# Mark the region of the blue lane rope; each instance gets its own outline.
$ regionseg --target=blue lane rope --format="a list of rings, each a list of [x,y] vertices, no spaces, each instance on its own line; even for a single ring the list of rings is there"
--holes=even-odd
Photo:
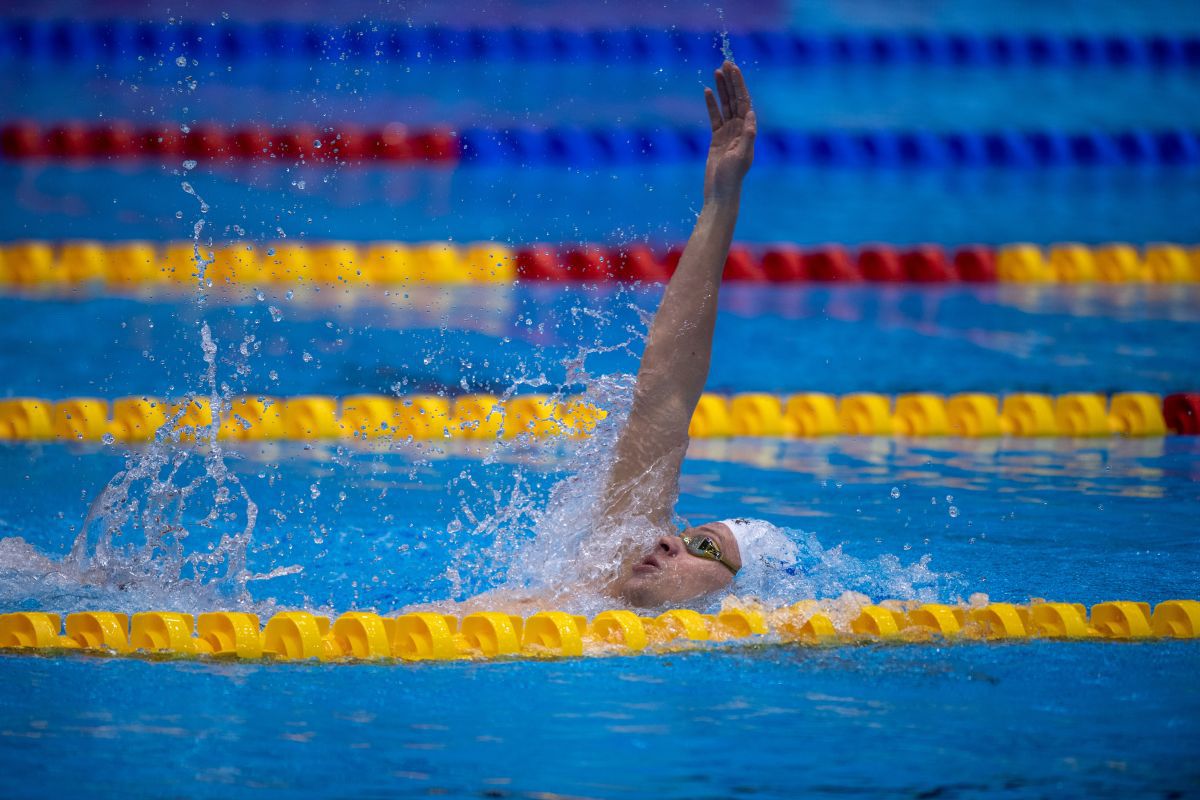
[[[1152,166],[1178,167],[1200,163],[1200,132],[1184,130],[1109,132],[1022,131],[962,132],[888,131],[816,131],[769,129],[760,132],[755,155],[757,163],[824,166],[847,168],[942,168],[965,167],[1036,168],[1061,167]],[[646,163],[674,163],[704,159],[711,134],[704,128],[638,130],[625,128],[590,129],[565,127],[542,130],[465,129],[458,134],[462,161],[483,164],[544,164],[586,167]]]
[[[548,28],[493,28],[411,27],[402,24],[362,23],[335,26],[282,21],[257,24],[227,21],[212,25],[196,23],[167,24],[127,20],[9,20],[0,21],[0,58],[63,62],[116,61],[169,55],[242,61],[284,57],[366,60],[431,58],[452,61],[509,61],[513,62],[699,64],[721,60],[721,43],[716,32],[638,28],[571,30]],[[1081,67],[1200,67],[1200,35],[1054,34],[857,31],[823,33],[780,30],[761,30],[728,34],[730,44],[739,61],[760,66],[843,64],[887,66],[903,65]]]

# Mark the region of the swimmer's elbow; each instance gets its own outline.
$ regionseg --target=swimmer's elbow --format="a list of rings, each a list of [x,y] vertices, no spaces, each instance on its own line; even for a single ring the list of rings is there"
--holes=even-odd
[[[656,391],[638,391],[635,395],[630,414],[630,427],[636,426],[644,429],[651,435],[673,440],[681,433],[685,436],[700,395],[691,391],[684,385],[667,385]]]

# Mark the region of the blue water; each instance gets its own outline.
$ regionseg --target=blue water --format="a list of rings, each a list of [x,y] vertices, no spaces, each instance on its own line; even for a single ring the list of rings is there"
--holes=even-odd
[[[547,792],[586,797],[690,797],[830,795],[895,796],[1120,796],[1196,792],[1200,776],[1191,757],[1200,743],[1200,696],[1193,678],[1200,652],[1192,642],[1135,645],[1051,643],[808,649],[784,646],[671,656],[541,663],[356,666],[206,664],[0,655],[0,677],[11,690],[0,701],[4,794],[13,797],[68,793],[84,779],[96,796],[136,796],[172,782],[188,796],[502,795]],[[980,590],[1001,601],[1041,596],[1089,602],[1121,597],[1152,601],[1195,595],[1200,563],[1190,532],[1198,493],[1200,443],[1182,438],[1163,441],[1014,443],[839,440],[818,443],[730,442],[697,445],[685,470],[680,511],[695,520],[751,513],[816,534],[827,548],[842,545],[843,561],[821,573],[826,583],[882,596],[901,594],[906,581],[876,560],[884,553],[910,569],[922,553],[939,578],[921,587],[946,601]],[[287,606],[393,609],[406,602],[446,594],[440,530],[456,503],[439,489],[465,468],[486,486],[503,487],[518,455],[491,467],[453,454],[416,466],[412,455],[355,453],[336,462],[326,450],[304,450],[250,447],[236,464],[262,508],[286,511],[286,520],[264,513],[250,567],[302,564],[305,572],[254,586],[254,595]],[[0,447],[3,506],[0,529],[58,553],[67,547],[86,502],[117,467],[117,458],[88,449]],[[41,597],[5,607],[146,607],[139,596],[74,585],[33,591]],[[71,753],[71,771],[53,767],[59,753]],[[312,484],[322,488],[322,499],[305,506]]]
[[[206,319],[230,360],[247,334],[262,342],[247,374],[222,376],[237,391],[272,394],[435,393],[504,392],[520,372],[545,375],[556,387],[567,379],[563,361],[583,346],[615,349],[590,355],[587,362],[594,375],[637,371],[639,312],[655,308],[662,288],[529,286],[434,288],[392,292],[298,291],[290,300],[282,287],[263,289],[261,299],[247,293],[211,294],[203,307],[189,301],[107,296],[91,298],[87,289],[42,298],[0,297],[0,368],[7,396],[163,395],[202,390],[197,327]],[[708,388],[718,392],[943,392],[1190,391],[1200,385],[1200,361],[1194,344],[1200,331],[1200,290],[1191,286],[987,287],[924,289],[770,287],[746,285],[723,289]],[[599,316],[578,313],[580,308],[603,309]]]
[[[701,179],[696,165],[586,171],[552,168],[486,167],[451,169],[356,170],[286,169],[265,165],[186,173],[181,169],[103,166],[83,171],[69,167],[0,164],[0,181],[15,187],[0,203],[0,239],[57,237],[189,239],[199,215],[197,199],[180,188],[186,179],[210,206],[204,234],[216,241],[248,238],[378,239],[531,242],[627,242],[678,243],[688,235],[701,202]],[[865,171],[772,166],[748,178],[736,237],[743,242],[859,243],[1004,243],[1200,241],[1200,169],[907,170]]]
[[[822,598],[856,590],[873,597],[955,602],[982,591],[997,601],[1022,603],[1035,596],[1090,604],[1113,599],[1161,600],[1194,596],[1200,572],[1200,554],[1186,544],[1200,477],[1200,443],[1189,438],[1147,441],[881,441],[838,438],[816,442],[741,441],[696,443],[685,470],[679,512],[695,524],[732,516],[751,515],[815,535],[821,546],[802,561]],[[492,490],[509,493],[519,473],[538,498],[573,469],[569,452],[505,450],[490,464],[464,446],[397,447],[395,452],[294,444],[236,447],[230,463],[261,510],[248,568],[262,574],[276,566],[302,565],[303,572],[251,585],[253,601],[338,611],[356,608],[390,613],[412,603],[439,600],[457,593],[445,572],[456,560],[447,550],[469,540],[450,532],[450,521],[495,510]],[[122,448],[5,445],[1,451],[6,502],[0,532],[32,542],[49,555],[68,551],[91,499],[122,465]],[[99,583],[30,585],[8,573],[11,587],[0,595],[8,605],[69,611],[113,605],[130,612],[156,606],[152,589],[121,591]],[[203,553],[227,529],[191,526],[186,551]],[[495,565],[484,564],[461,592],[479,591],[495,573]],[[212,597],[183,595],[178,604],[195,613],[209,609]],[[853,564],[820,556],[838,545]],[[928,554],[930,574],[911,568]],[[882,556],[900,559],[895,568],[877,561]],[[472,546],[482,549],[492,543],[481,536]],[[197,517],[210,508],[200,502]]]
[[[48,661],[0,657],[0,672],[19,675],[24,691],[9,694],[0,710],[0,730],[9,756],[4,785],[10,798],[71,793],[83,782],[92,796],[135,797],[173,788],[186,797],[270,796],[633,797],[941,797],[1190,796],[1196,792],[1199,697],[1193,678],[1196,648],[1187,644],[1114,646],[1041,644],[1006,647],[795,649],[569,663],[347,668],[312,666],[178,665],[74,659]],[[70,753],[70,770],[50,754]],[[1131,681],[1131,674],[1154,675],[1153,681]]]
[[[0,655],[0,796],[268,796],[635,797],[1179,797],[1200,795],[1199,647],[1194,643],[1038,643],[808,648],[771,645],[652,657],[514,663],[390,665],[244,664]],[[679,512],[695,523],[739,514],[772,519],[801,544],[805,594],[936,600],[1146,600],[1200,597],[1195,518],[1200,498],[1200,440],[1180,437],[1148,440],[897,440],[836,437],[818,441],[737,440],[694,442],[682,476]],[[246,566],[252,571],[300,568],[245,588],[160,550],[133,576],[116,568],[81,577],[40,560],[65,555],[104,484],[146,451],[119,445],[0,444],[0,609],[293,608],[392,612],[414,601],[466,595],[501,578],[506,558],[456,523],[505,506],[518,485],[536,508],[581,459],[577,444],[491,449],[440,441],[431,445],[255,444],[230,448],[224,459],[259,508]],[[263,288],[263,295],[98,295],[91,289],[0,296],[0,396],[177,395],[206,390],[199,330],[207,322],[219,344],[218,382],[256,394],[501,391],[525,378],[559,384],[580,348],[625,346],[585,359],[592,376],[632,371],[653,289],[473,288],[356,295]],[[248,237],[675,243],[688,233],[700,200],[697,166],[655,166],[586,173],[571,169],[326,169],[291,165],[0,164],[0,238],[176,239]],[[1200,389],[1200,298],[1193,287],[997,287],[725,289],[709,388],[718,391],[1175,391]],[[675,68],[386,64],[259,70],[215,64],[178,68],[171,60],[91,69],[9,66],[0,82],[2,115],[153,123],[339,121],[467,125],[696,124],[701,74]],[[1195,170],[843,171],[771,167],[750,173],[737,237],[746,242],[1200,241],[1200,184]],[[852,69],[750,71],[762,118],[773,126],[930,129],[1196,127],[1200,95],[1196,71]],[[724,3],[731,27],[1178,33],[1200,30],[1197,9],[1174,2],[940,4],[862,1]],[[717,27],[715,7],[698,4],[496,2],[454,8],[455,24],[640,24]],[[241,504],[206,528],[213,486],[204,483],[186,515],[185,555],[203,555],[246,522]],[[381,13],[377,3],[278,3],[237,13],[340,21]],[[11,12],[52,16],[171,15],[179,8],[54,2],[9,4]],[[428,5],[387,11],[422,24],[448,12]],[[181,468],[184,477],[203,467],[196,455]],[[190,20],[220,12],[185,8]]]
[[[878,796],[1122,796],[1196,792],[1200,776],[1189,758],[1200,743],[1200,696],[1193,679],[1200,652],[1194,643],[1048,644],[811,648],[774,646],[670,656],[542,663],[357,666],[223,664],[0,656],[0,681],[23,688],[0,699],[4,795],[16,797],[73,791],[81,776],[107,771],[100,796],[129,796],[174,781],[195,797],[253,794],[519,796],[540,792],[589,797],[707,797],[815,794]],[[1200,562],[1192,531],[1200,484],[1200,440],[1180,437],[1148,440],[740,440],[695,442],[683,472],[679,512],[694,522],[742,514],[770,518],[804,543],[803,569],[817,597],[848,592],[954,602],[980,591],[997,601],[1138,599],[1153,602],[1198,594]],[[200,388],[196,325],[209,318],[221,348],[220,379],[282,389],[339,392],[406,381],[405,390],[454,391],[453,378],[468,376],[470,389],[496,389],[511,365],[550,369],[583,341],[614,344],[644,295],[557,289],[439,294],[450,306],[383,299],[315,306],[293,301],[279,323],[268,322],[261,304],[209,302],[202,316],[194,306],[124,300],[5,300],[0,316],[6,359],[0,366],[14,388],[39,393],[177,391]],[[1144,292],[801,291],[790,296],[752,288],[725,293],[711,386],[736,390],[812,388],[1071,388],[1196,382],[1195,297]],[[301,572],[249,585],[254,607],[380,611],[483,589],[499,568],[474,555],[464,584],[449,580],[450,550],[472,541],[449,530],[465,509],[485,513],[520,480],[536,500],[575,466],[574,445],[484,451],[456,443],[367,447],[270,443],[235,447],[226,459],[261,511],[247,562],[251,572],[298,564]],[[0,535],[23,538],[51,556],[67,552],[90,501],[125,461],[124,446],[0,445]],[[169,568],[158,583],[83,582],[30,572],[0,555],[0,604],[14,608],[208,609],[236,598],[182,588]],[[185,550],[204,553],[225,529],[192,526]],[[570,308],[614,309],[610,322],[571,322]],[[247,331],[262,339],[262,352],[248,361],[232,354]],[[627,354],[587,360],[596,371],[628,369]],[[53,753],[73,752],[71,771],[50,768]]]
[[[177,66],[173,54],[162,58],[113,66],[12,63],[10,81],[0,86],[0,100],[11,117],[51,122],[109,117],[147,125],[191,122],[214,117],[228,124],[377,124],[400,121],[413,126],[609,126],[617,120],[628,126],[704,125],[704,109],[695,105],[711,72],[709,65],[588,65],[398,62],[363,65],[357,62],[283,63]],[[744,64],[763,127],[950,130],[1011,129],[1125,130],[1131,128],[1200,127],[1200,70],[1087,68],[1067,69],[956,67],[760,67]],[[195,88],[180,86],[191,79]]]

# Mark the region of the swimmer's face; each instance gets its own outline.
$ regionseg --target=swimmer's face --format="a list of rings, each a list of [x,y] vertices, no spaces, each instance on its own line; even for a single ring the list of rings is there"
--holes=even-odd
[[[634,565],[621,584],[619,594],[631,607],[654,608],[688,601],[728,586],[734,577],[729,568],[719,562],[692,555],[685,548],[682,539],[677,536],[662,536],[657,542],[653,550],[643,559]],[[708,536],[718,543],[723,556],[735,567],[740,568],[741,559],[736,540],[729,528],[721,523],[715,522],[686,530],[685,535],[697,537]]]

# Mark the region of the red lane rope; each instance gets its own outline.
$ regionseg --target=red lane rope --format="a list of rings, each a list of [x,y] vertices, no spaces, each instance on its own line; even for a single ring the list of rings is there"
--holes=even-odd
[[[413,130],[396,123],[370,129],[345,123],[331,129],[300,124],[281,128],[254,125],[229,129],[206,123],[194,126],[164,125],[137,127],[128,122],[118,121],[100,125],[89,125],[74,122],[44,126],[31,122],[16,122],[0,128],[0,150],[6,157],[18,159],[79,159],[152,157],[310,160],[315,161],[356,161],[368,159],[396,162],[432,161],[453,163],[459,161],[461,148],[456,134],[445,128]]]
[[[949,253],[938,245],[898,248],[882,245],[860,248],[855,252],[839,245],[803,249],[794,245],[781,244],[756,251],[736,244],[730,251],[723,274],[723,281],[762,283],[828,282],[832,283],[881,282],[943,283],[954,282],[991,283],[997,280],[994,249],[983,246],[962,247]],[[683,252],[683,246],[672,247],[661,259],[646,245],[629,245],[620,248],[584,247],[561,250],[549,247],[524,247],[516,252],[517,273],[523,279],[557,281],[617,280],[663,282],[673,273]]]

